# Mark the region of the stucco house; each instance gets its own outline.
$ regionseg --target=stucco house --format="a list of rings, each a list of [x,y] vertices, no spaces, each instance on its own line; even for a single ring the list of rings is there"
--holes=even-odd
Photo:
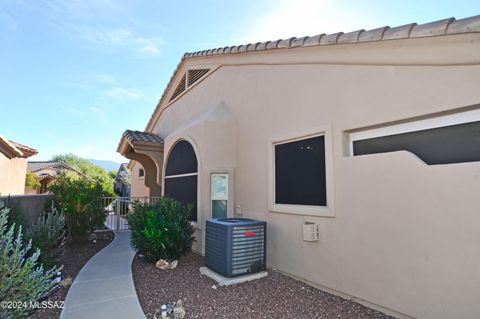
[[[33,194],[42,194],[48,192],[48,187],[56,178],[60,173],[66,172],[70,172],[81,177],[85,177],[85,175],[77,170],[66,163],[62,161],[29,161],[27,168],[28,172],[34,173],[38,178],[41,186],[36,189],[26,189],[26,193]]]
[[[38,151],[32,148],[22,144],[9,140],[1,135],[0,136],[0,196],[9,195],[20,195],[24,194],[27,165],[27,158],[28,158],[38,153]]]
[[[130,160],[127,166],[131,173],[131,188],[130,192],[132,198],[146,197],[150,197],[150,191],[149,187],[145,185],[145,170],[140,162],[134,160]]]
[[[195,252],[204,253],[205,222],[208,218],[241,216],[268,221],[267,265],[319,288],[360,302],[402,318],[480,318],[478,299],[480,292],[480,216],[479,212],[480,166],[480,15],[462,20],[448,19],[420,25],[416,24],[296,38],[220,48],[184,54],[143,132],[125,131],[118,146],[119,153],[140,163],[145,170],[145,181],[151,196],[168,195],[197,205],[191,220],[196,230]],[[318,241],[302,233],[306,221],[318,226]]]
[[[114,190],[117,195],[123,197],[130,197],[131,191],[131,173],[128,167],[128,163],[122,163],[120,166],[114,179]]]

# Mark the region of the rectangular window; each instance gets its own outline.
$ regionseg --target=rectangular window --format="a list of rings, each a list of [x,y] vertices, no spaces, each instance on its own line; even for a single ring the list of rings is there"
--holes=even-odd
[[[278,143],[274,145],[274,204],[320,206],[327,206],[326,173],[325,148],[325,136],[323,135],[292,141]]]
[[[216,219],[219,218],[227,218],[228,196],[228,174],[211,174],[211,194],[212,214],[212,218]]]
[[[139,177],[143,177],[144,175],[144,169],[139,169],[139,174],[138,175]]]
[[[165,178],[165,188],[164,192],[166,196],[173,198],[183,203],[189,204],[193,205],[192,215],[190,220],[197,222],[197,175],[186,176],[173,178]]]
[[[351,155],[355,156],[400,151],[407,151],[415,155],[428,165],[447,164],[470,162],[480,161],[480,110],[474,110],[449,115],[414,121],[373,129],[350,133],[351,149]]]

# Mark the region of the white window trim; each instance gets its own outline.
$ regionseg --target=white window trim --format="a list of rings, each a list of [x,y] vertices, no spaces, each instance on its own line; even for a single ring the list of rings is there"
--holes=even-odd
[[[424,130],[437,128],[480,121],[480,109],[473,110],[467,111],[441,116],[438,116],[426,119],[409,121],[404,123],[381,127],[373,129],[368,129],[349,133],[349,156],[354,156],[353,147],[353,142],[366,139],[381,137]]]
[[[269,140],[268,144],[269,156],[269,182],[268,201],[269,211],[273,212],[282,213],[323,217],[335,217],[334,202],[333,158],[333,154],[331,128],[328,126],[323,126],[294,134],[290,134],[287,136],[282,136]],[[325,162],[326,184],[326,192],[327,206],[298,205],[292,204],[275,204],[275,145],[311,138],[324,135],[325,147]]]
[[[208,198],[206,198],[206,204],[207,212],[205,216],[206,220],[207,219],[213,218],[212,213],[212,207],[211,180],[211,176],[217,174],[224,175],[228,175],[228,181],[227,192],[228,196],[227,203],[227,218],[234,217],[234,205],[235,203],[234,192],[235,168],[230,168],[218,167],[220,168],[207,169],[208,178],[205,178],[205,183],[209,183],[204,186],[206,190],[208,190],[207,194]]]

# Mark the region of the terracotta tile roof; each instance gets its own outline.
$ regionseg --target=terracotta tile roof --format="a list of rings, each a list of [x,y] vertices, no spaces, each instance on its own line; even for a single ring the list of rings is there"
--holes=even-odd
[[[38,154],[38,152],[37,150],[22,144],[10,140],[11,143],[25,155],[23,156],[29,157]]]
[[[3,146],[4,152],[8,153],[9,154],[5,154],[10,158],[15,157],[19,157],[26,158],[34,155],[38,153],[38,151],[25,145],[9,140],[4,137],[0,135],[0,146]]]
[[[37,172],[47,168],[55,168],[59,166],[77,173],[82,176],[84,176],[84,174],[80,172],[71,166],[66,163],[62,161],[29,161],[27,165],[27,171],[30,172]]]
[[[138,131],[130,130],[126,130],[123,134],[123,135],[130,143],[141,142],[151,143],[158,144],[163,144],[163,139],[159,136],[155,134]]]
[[[321,34],[313,36],[307,36],[299,38],[280,39],[272,41],[261,42],[206,50],[189,53],[185,53],[184,58],[190,58],[223,54],[231,54],[254,51],[259,51],[302,47],[322,45],[329,45],[355,43],[410,38],[427,37],[443,35],[476,32],[480,32],[480,15],[458,20],[451,18],[423,24],[412,23],[392,28],[387,26],[367,31],[363,29],[346,33],[340,32],[332,34]]]
[[[186,59],[227,54],[235,54],[256,51],[266,51],[276,49],[287,49],[303,47],[345,44],[414,38],[467,33],[480,32],[480,15],[460,19],[450,18],[418,25],[417,23],[413,23],[391,28],[387,26],[365,31],[364,29],[346,33],[341,32],[330,34],[321,34],[313,36],[306,36],[298,38],[294,37],[283,40],[282,39],[251,44],[238,45],[186,53],[182,57],[173,73],[148,122],[146,128],[148,130],[167,93],[168,89],[173,83],[174,79],[182,64]]]

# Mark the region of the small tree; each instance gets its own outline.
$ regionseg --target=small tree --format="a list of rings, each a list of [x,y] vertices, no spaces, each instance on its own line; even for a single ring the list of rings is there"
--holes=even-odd
[[[75,235],[73,236],[83,235],[102,225],[105,220],[107,212],[102,204],[101,197],[106,195],[99,181],[85,178],[74,179],[64,174],[60,174],[50,188],[54,195],[54,202],[60,212],[64,214],[66,227],[69,235]]]
[[[53,156],[52,160],[58,161],[62,161],[66,163],[79,171],[89,178],[97,181],[101,184],[102,189],[106,196],[114,196],[113,186],[113,182],[114,176],[112,177],[104,168],[99,166],[92,163],[88,160],[80,157],[73,154],[61,154]]]
[[[26,174],[25,185],[27,188],[36,189],[40,187],[40,183],[38,178],[35,174],[31,172],[27,172]]]

